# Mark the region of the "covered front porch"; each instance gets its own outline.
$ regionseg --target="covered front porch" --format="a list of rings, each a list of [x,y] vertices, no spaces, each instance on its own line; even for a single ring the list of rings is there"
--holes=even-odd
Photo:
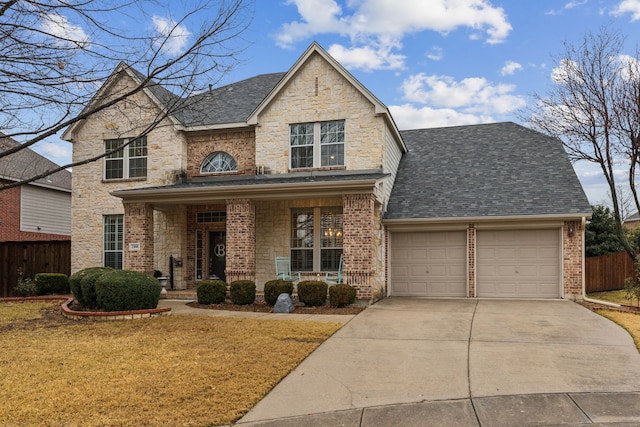
[[[385,174],[370,171],[366,173],[334,173],[330,175],[309,172],[286,176],[267,175],[224,177],[194,180],[169,186],[119,191],[112,193],[124,200],[124,268],[152,273],[157,270],[171,277],[172,290],[195,289],[201,280],[215,276],[229,283],[236,280],[253,280],[260,292],[265,282],[276,278],[275,256],[290,256],[292,271],[300,271],[302,279],[324,279],[326,272],[338,270],[340,255],[344,258],[343,281],[357,288],[359,300],[377,298],[383,294],[385,285],[384,234],[380,224],[381,209],[377,193]]]

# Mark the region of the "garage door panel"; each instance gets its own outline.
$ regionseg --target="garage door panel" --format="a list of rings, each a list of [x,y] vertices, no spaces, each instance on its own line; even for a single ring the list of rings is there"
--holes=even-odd
[[[406,233],[393,233],[391,240],[391,291],[393,295],[404,296],[440,296],[444,297],[467,296],[466,257],[466,231],[454,232],[428,232]]]
[[[501,230],[497,231],[481,230],[477,232],[477,293],[478,297],[555,298],[560,297],[560,232],[557,228],[543,230]]]

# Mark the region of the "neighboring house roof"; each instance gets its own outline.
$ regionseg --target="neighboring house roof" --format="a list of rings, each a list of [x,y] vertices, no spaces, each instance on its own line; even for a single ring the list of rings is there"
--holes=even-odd
[[[24,179],[30,178],[47,171],[57,169],[59,165],[42,156],[29,148],[25,148],[6,157],[0,158],[0,178],[12,181],[20,181]],[[46,177],[35,181],[31,184],[69,192],[71,191],[71,172],[66,170],[62,170]],[[11,138],[5,136],[0,131],[0,152],[21,145]]]
[[[628,217],[622,222],[626,223],[629,222],[633,222],[640,221],[640,213],[636,212]]]
[[[561,215],[590,216],[592,209],[560,141],[514,123],[509,122],[489,124],[403,131],[402,135],[410,150],[401,160],[385,219],[473,218],[515,216],[548,216]]]

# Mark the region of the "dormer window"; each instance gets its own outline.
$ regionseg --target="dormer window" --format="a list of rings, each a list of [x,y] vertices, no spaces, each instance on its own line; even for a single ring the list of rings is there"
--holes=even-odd
[[[225,152],[215,152],[208,156],[204,161],[201,166],[200,173],[204,174],[209,173],[232,172],[237,171],[237,164],[235,160],[232,156]]]
[[[310,123],[302,123],[290,125],[290,165],[291,169],[309,168],[316,168],[338,166],[344,166],[345,120],[339,120],[333,121]]]

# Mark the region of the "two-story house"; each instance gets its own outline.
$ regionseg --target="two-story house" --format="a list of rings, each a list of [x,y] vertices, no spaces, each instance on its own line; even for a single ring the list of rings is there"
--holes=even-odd
[[[560,142],[512,123],[399,132],[387,107],[315,42],[286,73],[261,75],[188,98],[190,107],[164,118],[159,126],[103,160],[74,168],[73,183],[72,270],[99,265],[170,274],[175,289],[194,288],[201,279],[214,275],[227,280],[254,279],[259,289],[275,276],[274,256],[289,256],[293,270],[312,280],[338,268],[341,255],[344,259],[343,278],[358,289],[358,298],[375,299],[386,295],[572,297],[582,293],[584,223],[591,210]],[[134,137],[178,98],[157,85],[152,85],[128,102],[114,106],[68,128],[63,137],[74,144],[74,161],[105,153]],[[93,99],[99,103],[132,86],[141,76],[122,63]]]

